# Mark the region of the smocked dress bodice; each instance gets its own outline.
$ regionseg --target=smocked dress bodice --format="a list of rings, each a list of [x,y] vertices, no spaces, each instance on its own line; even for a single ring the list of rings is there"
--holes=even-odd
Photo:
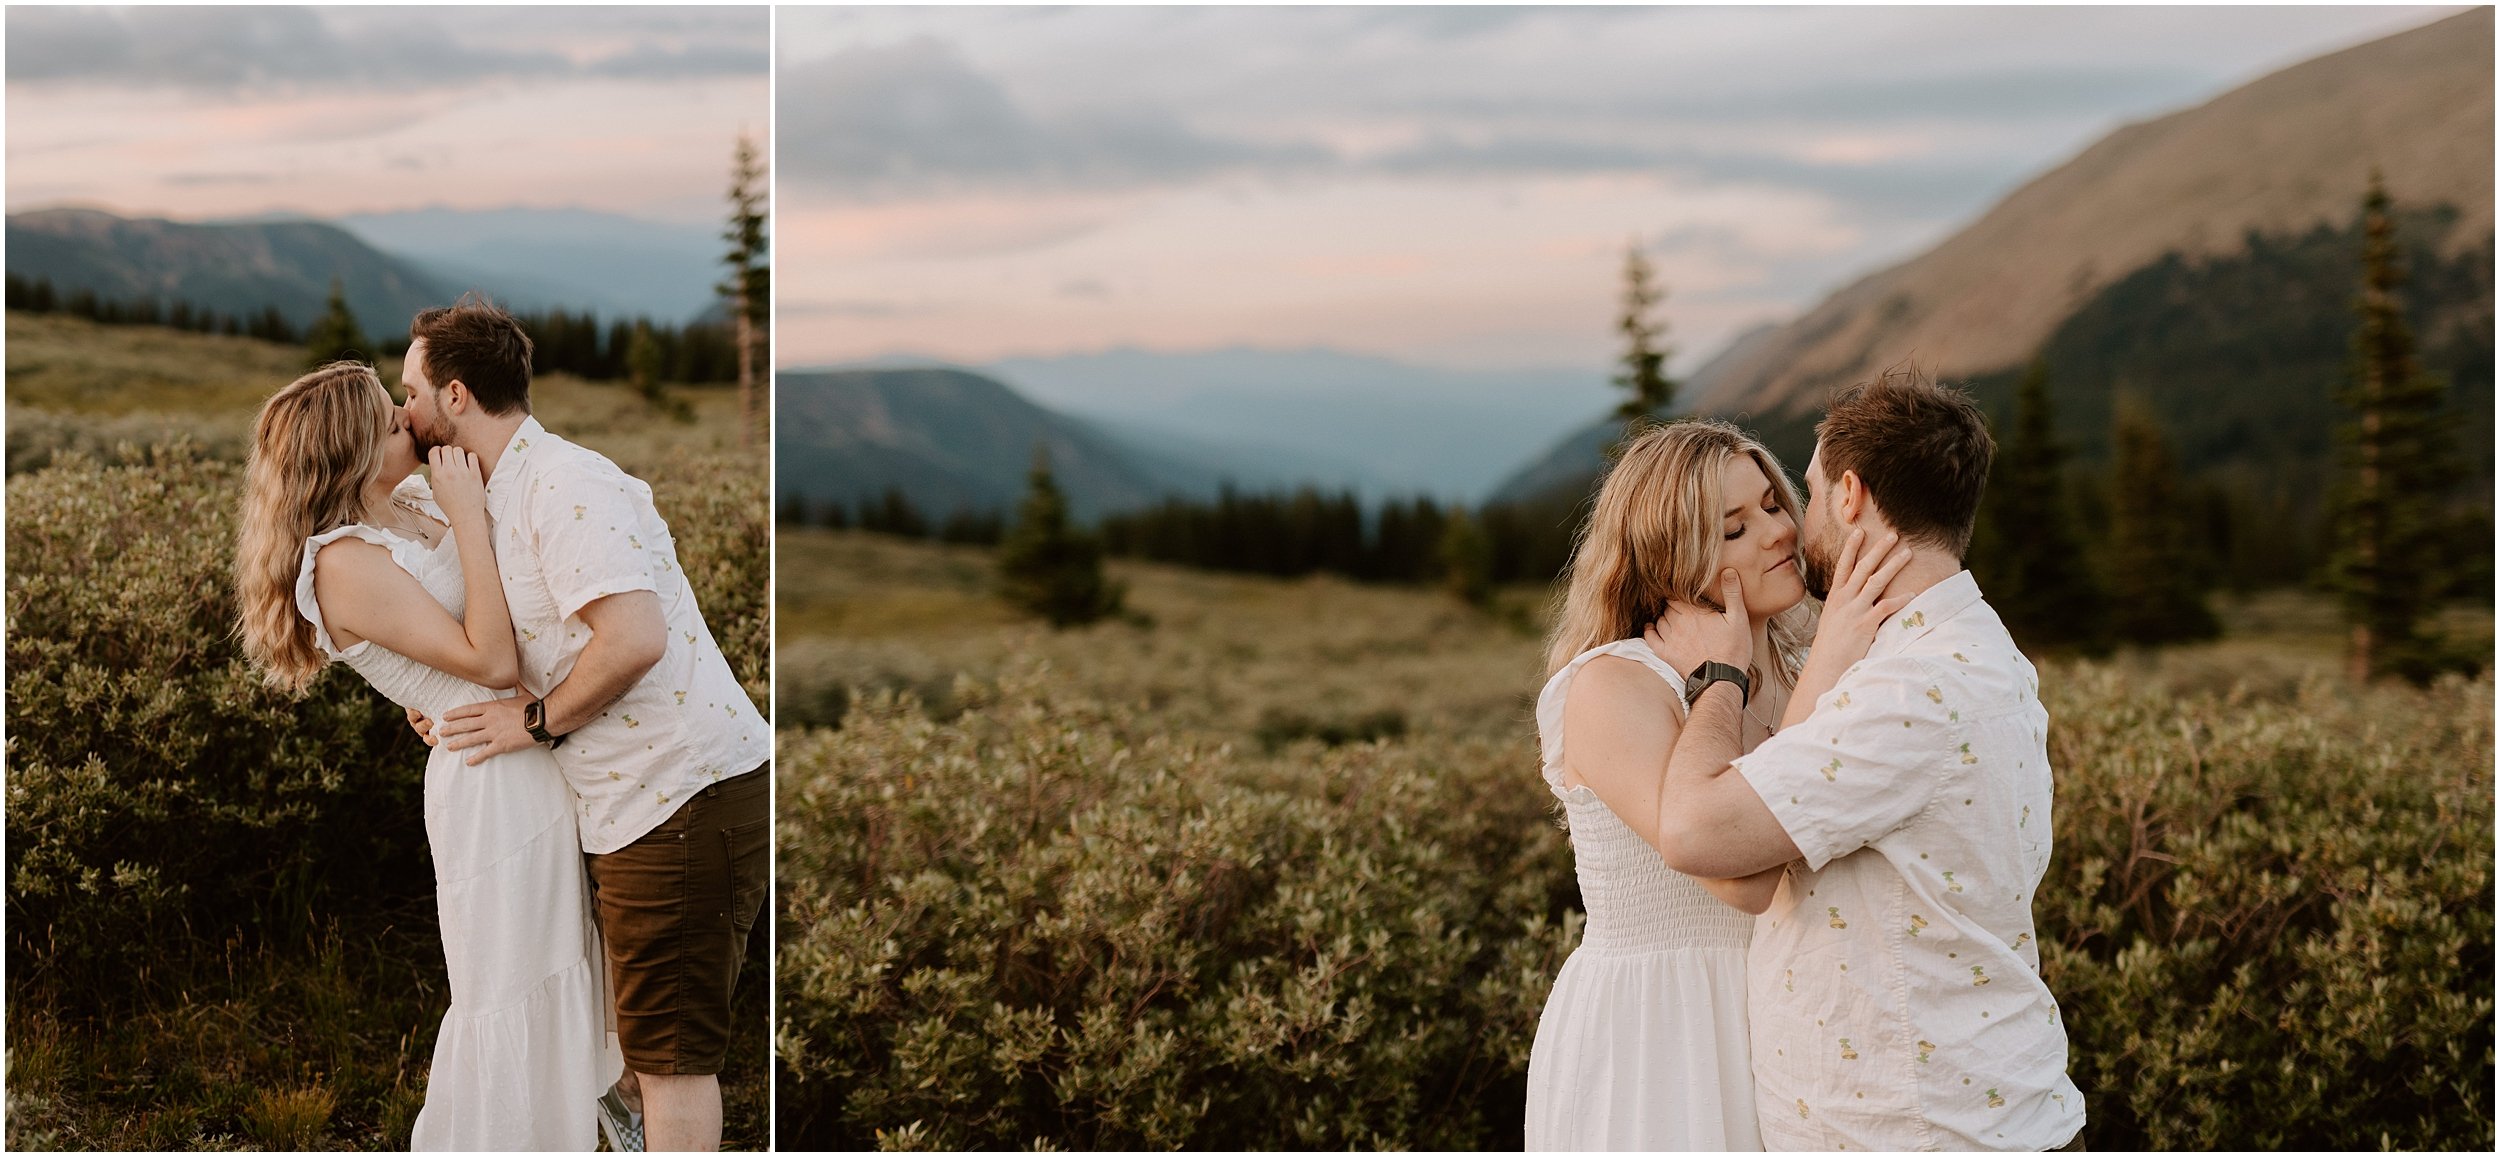
[[[1579,656],[1551,679],[1541,695],[1538,710],[1543,778],[1566,812],[1582,902],[1588,918],[1581,948],[1609,955],[1710,948],[1744,951],[1751,941],[1754,918],[1721,902],[1692,878],[1667,867],[1657,850],[1630,828],[1586,785],[1566,785],[1562,759],[1562,708],[1570,683],[1589,661],[1605,655],[1638,661],[1658,674],[1681,703],[1684,682],[1639,638],[1599,647]]]
[[[435,548],[376,527],[352,523],[308,539],[296,589],[297,607],[314,628],[316,644],[326,656],[346,664],[390,701],[437,718],[448,709],[511,694],[488,689],[389,650],[368,639],[346,648],[336,646],[314,595],[315,562],[321,548],[350,537],[384,547],[399,567],[411,575],[456,620],[465,615],[465,588],[458,542],[447,530]]]

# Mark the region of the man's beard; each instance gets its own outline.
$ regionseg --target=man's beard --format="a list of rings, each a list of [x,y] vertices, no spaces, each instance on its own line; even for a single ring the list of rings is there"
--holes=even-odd
[[[408,423],[408,431],[411,437],[416,454],[422,459],[429,455],[431,450],[449,444],[449,440],[438,436],[440,432],[412,418]]]
[[[1801,578],[1807,593],[1819,602],[1827,600],[1832,568],[1836,561],[1827,550],[1821,549],[1825,544],[1819,540],[1800,541],[1797,554]]]

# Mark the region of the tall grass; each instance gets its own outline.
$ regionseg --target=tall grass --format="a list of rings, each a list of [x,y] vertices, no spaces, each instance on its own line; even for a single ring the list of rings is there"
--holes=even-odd
[[[784,531],[784,686],[818,726],[781,740],[782,1140],[793,1147],[1516,1147],[1527,1049],[1549,980],[1579,933],[1569,851],[1536,773],[1527,712],[1539,675],[1533,635],[1439,595],[1318,580],[1278,583],[1123,564],[1133,601],[1159,624],[1049,633],[999,615],[983,590],[982,552],[840,533]],[[2231,617],[2257,628],[2206,649],[2046,666],[2058,782],[2057,853],[2037,904],[2047,980],[2064,1005],[2093,1148],[2480,1147],[2492,1143],[2492,682],[2453,680],[2426,690],[2345,687],[2329,649],[2279,629],[2279,596]],[[793,635],[790,620],[845,623],[841,636]],[[1395,712],[1403,731],[1346,729]],[[1348,726],[1274,730],[1290,717]]]

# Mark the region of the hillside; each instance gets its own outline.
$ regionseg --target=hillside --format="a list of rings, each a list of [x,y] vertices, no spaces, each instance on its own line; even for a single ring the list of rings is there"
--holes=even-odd
[[[1046,448],[1055,477],[1079,519],[1150,503],[1171,493],[1212,494],[1219,481],[1212,471],[1126,445],[1083,422],[1038,407],[993,379],[959,369],[788,370],[776,375],[779,498],[852,503],[876,499],[890,487],[900,489],[926,516],[941,517],[958,510],[1009,511],[1023,494],[1036,445]]]
[[[180,301],[234,315],[247,315],[273,305],[300,327],[322,314],[333,278],[342,282],[349,306],[369,330],[380,332],[402,325],[420,309],[449,302],[463,289],[376,249],[343,229],[317,221],[283,221],[208,225],[122,217],[89,209],[47,209],[9,215],[6,220],[6,272],[26,279],[47,278],[63,295],[84,288],[106,299]]]
[[[2016,366],[2097,292],[2174,251],[2192,259],[2236,254],[2249,233],[2294,234],[2352,219],[2373,166],[2401,205],[2453,205],[2461,213],[2447,244],[2453,252],[2490,236],[2493,226],[2493,14],[2480,9],[2285,69],[2189,110],[2120,129],[2012,194],[1967,228],[1916,259],[1870,275],[1785,326],[1781,336],[1721,370],[1692,404],[1709,412],[1800,410],[1814,406],[1822,392],[1912,355],[1948,376],[1978,374]]]
[[[2283,70],[2192,109],[2118,130],[2019,190],[1930,252],[1845,287],[1791,323],[1741,339],[1692,376],[1683,403],[1693,411],[1738,417],[1801,469],[1821,402],[1831,389],[1906,360],[1975,386],[1984,403],[2002,403],[2014,373],[2037,353],[2050,356],[2061,420],[2089,459],[2102,441],[2113,391],[2145,393],[2184,440],[2180,457],[2193,471],[2253,473],[2273,485],[2289,470],[2314,469],[2335,420],[2328,392],[2341,373],[2360,248],[2352,227],[2371,166],[2379,167],[2406,217],[2410,303],[2428,366],[2450,376],[2461,423],[2489,422],[2493,91],[2491,10],[2480,9]],[[1512,475],[1497,494],[1510,501],[1574,491],[1596,472],[1606,424],[1594,422]]]

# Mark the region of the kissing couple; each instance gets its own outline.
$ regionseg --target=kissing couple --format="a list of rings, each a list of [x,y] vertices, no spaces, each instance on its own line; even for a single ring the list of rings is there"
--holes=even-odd
[[[248,657],[274,685],[299,694],[337,660],[402,708],[430,746],[423,795],[450,991],[411,1144],[412,1150],[593,1150],[602,1131],[618,1151],[717,1149],[721,1129],[720,1072],[731,1031],[731,991],[768,885],[770,728],[735,678],[702,617],[649,488],[602,456],[548,432],[530,412],[532,342],[511,314],[474,296],[415,316],[403,365],[404,409],[365,364],[334,362],[291,382],[262,405],[253,430],[235,568],[241,635]]]
[[[2080,1150],[2085,1106],[2066,1070],[2067,1041],[2056,1001],[2041,979],[2032,905],[2050,858],[2053,783],[2037,674],[1962,566],[1995,445],[1967,395],[1897,371],[1839,393],[1819,426],[1803,505],[1768,449],[1725,422],[1691,420],[1650,430],[1632,441],[1607,476],[1576,552],[1536,714],[1545,780],[1566,813],[1588,923],[1551,989],[1531,1051],[1525,1127],[1529,1150]]]

